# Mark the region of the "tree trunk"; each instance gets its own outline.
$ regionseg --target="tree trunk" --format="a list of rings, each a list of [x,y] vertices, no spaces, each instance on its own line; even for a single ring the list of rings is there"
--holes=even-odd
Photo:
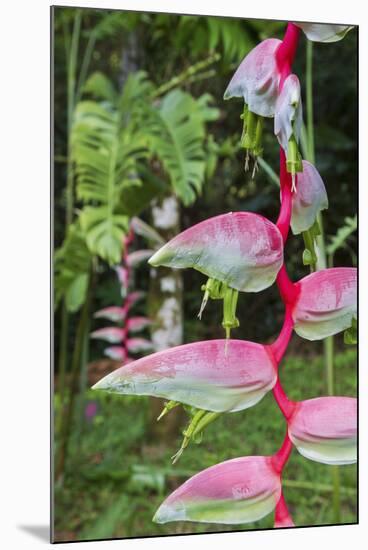
[[[181,271],[163,267],[150,269],[150,281],[148,297],[148,313],[153,322],[151,329],[151,337],[155,352],[182,344],[183,340],[183,287]],[[167,442],[179,434],[179,425],[183,423],[183,413],[181,408],[175,408],[159,422],[155,421],[165,405],[163,400],[151,399],[149,417],[149,436],[151,440]],[[154,202],[152,206],[152,224],[166,242],[180,232],[180,223],[179,204],[177,198],[172,195]]]

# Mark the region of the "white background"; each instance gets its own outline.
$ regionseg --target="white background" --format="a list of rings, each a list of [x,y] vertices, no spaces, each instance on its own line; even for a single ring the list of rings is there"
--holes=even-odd
[[[0,495],[2,504],[0,542],[3,548],[31,549],[45,546],[47,542],[32,534],[32,530],[46,534],[49,520],[49,342],[50,323],[49,302],[49,223],[50,219],[49,158],[49,0],[19,0],[2,4],[1,15],[1,117],[0,121],[1,163],[0,221],[1,225],[1,372],[1,478]],[[367,152],[368,112],[367,108],[368,20],[362,7],[365,3],[352,0],[347,2],[297,1],[242,1],[228,0],[216,4],[210,0],[138,0],[116,1],[110,0],[84,1],[59,3],[64,5],[210,14],[293,20],[310,20],[360,25],[360,304],[360,521],[360,525],[232,534],[132,540],[92,543],[83,543],[83,547],[142,549],[156,549],[198,547],[211,549],[226,546],[234,548],[305,548],[361,548],[368,539],[368,483],[367,420],[368,416],[367,319],[367,249],[368,217],[365,211],[368,203]],[[329,189],[330,201],[333,208],[333,187]]]

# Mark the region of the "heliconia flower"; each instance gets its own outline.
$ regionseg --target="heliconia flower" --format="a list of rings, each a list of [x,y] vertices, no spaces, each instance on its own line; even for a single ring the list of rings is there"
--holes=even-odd
[[[224,97],[225,100],[234,97],[243,97],[250,111],[258,115],[265,117],[270,117],[274,116],[280,78],[280,74],[276,60],[276,52],[281,43],[278,39],[271,38],[265,40],[259,44],[244,58],[231,80],[225,92]]]
[[[344,465],[356,462],[357,456],[356,442],[357,434],[357,403],[355,398],[345,397],[321,397],[300,402],[296,404],[296,409],[289,422],[288,429],[289,437],[300,453],[307,458],[321,463],[333,465]]]
[[[130,267],[135,267],[139,265],[141,263],[148,260],[151,256],[154,250],[150,250],[146,249],[148,250],[138,250],[133,252],[129,254],[128,255],[126,259],[127,265]]]
[[[262,290],[272,285],[283,262],[283,243],[280,231],[272,222],[257,214],[246,212],[232,212],[208,219],[195,225],[176,236],[160,249],[150,258],[149,263],[154,266],[162,265],[174,268],[193,268],[210,277],[225,283],[231,288],[242,291],[255,292]]]
[[[257,456],[251,456],[228,460],[208,468],[193,476],[171,494],[159,507],[153,519],[156,523],[166,523],[172,521],[190,521],[229,524],[235,524],[246,523],[260,520],[274,509],[281,495],[281,487],[280,474],[274,469],[271,457]]]
[[[274,126],[274,131],[280,145],[284,150],[287,157],[287,170],[294,175],[297,172],[301,172],[303,168],[301,161],[301,156],[298,150],[298,144],[300,136],[302,123],[302,109],[300,85],[298,77],[291,73],[285,80],[276,104]]]
[[[142,316],[138,316],[136,317],[132,317],[127,320],[126,325],[130,333],[131,332],[138,332],[142,330],[151,324],[151,320],[148,318]]]
[[[130,353],[137,353],[152,350],[153,346],[152,342],[143,338],[131,338],[126,340],[126,344],[127,348]]]
[[[102,318],[110,320],[116,322],[122,321],[125,319],[126,315],[126,308],[121,307],[117,306],[111,306],[102,309],[94,313],[94,318]]]
[[[303,159],[302,163],[303,167],[303,171],[298,174],[297,192],[292,195],[292,204],[291,227],[294,234],[299,234],[311,228],[317,219],[318,213],[328,208],[328,199],[325,187],[322,179],[318,171],[312,164]]]
[[[140,358],[126,367],[117,369],[95,384],[94,388],[122,394],[147,395],[164,398],[214,412],[234,412],[253,406],[275,385],[277,377],[277,365],[269,346],[241,340],[225,340],[221,339],[193,343],[175,347]]]
[[[302,29],[305,34],[309,40],[319,42],[324,42],[329,43],[338,41],[344,38],[348,31],[354,28],[353,26],[344,25],[328,24],[308,23],[304,23],[296,22],[294,24]]]
[[[294,329],[298,335],[309,340],[318,340],[338,333],[351,327],[353,318],[357,317],[357,268],[341,268],[324,269],[310,274],[299,281],[296,285],[299,290],[299,294],[293,309],[292,315],[295,323]]]
[[[127,305],[130,307],[132,306],[140,300],[144,298],[145,294],[145,292],[143,291],[133,291],[127,295],[125,301],[125,305]]]
[[[113,344],[122,342],[124,338],[124,330],[120,328],[116,327],[103,327],[105,328],[98,329],[91,333],[91,338],[103,340]]]
[[[125,361],[127,356],[127,353],[125,348],[121,346],[111,346],[107,348],[105,348],[104,353],[106,356],[114,360],[121,361]]]

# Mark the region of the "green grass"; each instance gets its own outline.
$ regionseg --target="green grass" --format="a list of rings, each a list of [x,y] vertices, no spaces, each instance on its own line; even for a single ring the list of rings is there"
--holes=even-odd
[[[104,538],[227,531],[269,528],[273,525],[273,514],[256,523],[236,526],[217,525],[182,522],[157,525],[150,521],[157,507],[167,495],[192,474],[221,461],[240,456],[273,454],[283,440],[285,423],[270,393],[258,405],[245,411],[222,416],[207,428],[201,445],[191,444],[175,466],[171,465],[170,456],[179,448],[181,440],[179,429],[176,439],[167,442],[148,440],[147,429],[150,400],[146,398],[122,397],[89,391],[84,398],[98,401],[98,413],[91,424],[76,421],[71,444],[71,452],[63,485],[55,488],[56,540],[84,540]],[[285,496],[296,526],[333,524],[331,470],[328,466],[307,460],[294,449],[284,473]],[[291,356],[282,365],[281,378],[289,397],[296,400],[310,398],[326,394],[322,357],[307,358]],[[348,348],[335,357],[336,395],[356,395],[356,349]],[[356,500],[356,466],[340,467],[341,489],[341,515],[343,524],[357,521]]]

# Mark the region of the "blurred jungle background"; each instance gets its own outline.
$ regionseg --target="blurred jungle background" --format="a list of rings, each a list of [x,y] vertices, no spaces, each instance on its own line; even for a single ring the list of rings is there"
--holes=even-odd
[[[179,522],[159,526],[150,520],[164,497],[194,473],[223,460],[245,455],[272,454],[283,439],[284,422],[270,393],[253,409],[222,416],[206,429],[201,444],[191,444],[174,467],[169,459],[180,445],[187,419],[183,410],[175,409],[158,423],[156,419],[164,403],[152,398],[109,395],[89,389],[95,382],[130,358],[185,342],[223,337],[219,304],[209,302],[202,321],[197,318],[205,278],[193,269],[183,272],[148,268],[147,259],[152,251],[181,230],[217,214],[237,210],[256,211],[276,221],[279,205],[278,152],[271,118],[265,122],[264,155],[254,179],[244,171],[244,151],[240,147],[242,100],[223,101],[223,92],[242,58],[262,39],[283,36],[285,22],[54,7],[54,202],[55,292],[54,399],[55,541],[226,531],[272,527],[272,514],[256,524],[233,526]],[[356,265],[357,152],[357,30],[352,30],[340,43],[311,45],[302,33],[294,69],[302,84],[305,127],[302,142],[304,158],[314,160],[326,184],[331,208],[323,214],[324,237],[319,239],[320,265]],[[288,504],[297,526],[355,522],[356,518],[356,467],[333,468],[304,459],[294,450],[286,469],[284,486]],[[294,335],[280,373],[288,394],[294,400],[310,398],[330,393],[353,396],[356,392],[356,348],[345,344],[342,333],[328,342],[309,342]],[[275,286],[258,294],[240,294],[238,312],[240,327],[233,336],[266,343],[274,340],[283,320],[283,307]],[[310,272],[302,262],[303,238],[290,237],[286,253],[288,269],[294,281]]]

